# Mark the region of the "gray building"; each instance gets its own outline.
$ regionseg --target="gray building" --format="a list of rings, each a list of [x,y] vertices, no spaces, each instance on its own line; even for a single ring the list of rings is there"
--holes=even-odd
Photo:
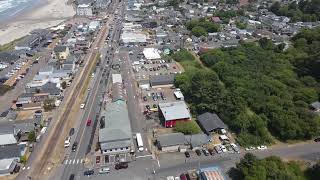
[[[210,132],[217,131],[215,130],[222,129],[226,129],[227,127],[219,117],[217,114],[213,113],[206,112],[198,116],[197,119],[199,123],[199,124],[202,129],[206,134],[210,134]]]
[[[185,151],[187,148],[187,144],[188,144],[183,133],[169,133],[171,134],[167,134],[159,135],[156,141],[156,142],[158,149],[164,152],[170,152]]]
[[[106,105],[107,109],[103,114],[105,117],[105,121],[106,127],[99,130],[99,140],[101,151],[103,155],[107,155],[109,158],[120,155],[126,156],[131,150],[132,144],[133,146],[132,139],[132,135],[129,117],[126,102],[121,100],[116,101]]]
[[[150,81],[151,87],[165,87],[172,86],[174,83],[174,77],[176,77],[172,74],[168,75],[161,75],[151,76]]]
[[[17,165],[18,167],[18,162],[20,161],[20,157],[26,152],[26,145],[24,144],[20,144],[18,145],[4,146],[0,146],[0,176],[4,175],[8,175],[13,172],[15,172]]]

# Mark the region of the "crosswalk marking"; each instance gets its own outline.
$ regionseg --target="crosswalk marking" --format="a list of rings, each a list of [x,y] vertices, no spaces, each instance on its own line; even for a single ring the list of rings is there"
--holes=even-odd
[[[71,165],[83,163],[86,161],[83,159],[66,159],[63,164],[66,165]]]

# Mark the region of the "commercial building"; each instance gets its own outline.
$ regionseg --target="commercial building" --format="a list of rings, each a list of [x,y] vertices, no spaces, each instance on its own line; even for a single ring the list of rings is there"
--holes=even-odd
[[[133,146],[132,139],[132,135],[130,123],[127,106],[125,101],[121,100],[116,101],[111,103],[106,104],[107,109],[103,114],[105,117],[105,121],[106,127],[99,130],[99,141],[102,155],[108,156],[109,161],[113,161],[110,159],[115,159],[115,157],[120,155],[123,157],[118,159],[121,161],[126,161],[126,157],[131,150],[132,144]]]
[[[122,79],[121,74],[112,74],[112,83],[122,83]]]
[[[150,84],[152,88],[166,87],[170,87],[174,85],[174,79],[175,75],[173,74],[170,74],[166,75],[159,75],[151,76],[150,79]]]
[[[93,7],[89,4],[80,4],[77,6],[76,13],[78,16],[83,16],[88,17],[93,16]]]
[[[187,142],[183,133],[169,133],[171,134],[167,134],[159,135],[156,141],[156,142],[158,149],[164,152],[170,152],[185,151],[187,148]]]
[[[191,117],[188,106],[186,104],[184,101],[177,101],[179,102],[160,103],[159,104],[159,116],[162,121],[163,125],[166,127],[174,127],[177,121],[187,121],[191,119]]]
[[[143,53],[146,59],[151,60],[160,59],[161,57],[159,53],[159,50],[154,48],[144,48]]]

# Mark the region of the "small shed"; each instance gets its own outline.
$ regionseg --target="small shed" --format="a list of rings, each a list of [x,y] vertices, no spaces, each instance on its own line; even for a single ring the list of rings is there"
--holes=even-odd
[[[227,127],[219,117],[218,115],[214,113],[207,112],[198,116],[197,119],[199,123],[199,124],[202,129],[206,134],[210,134],[210,132],[217,131],[215,130],[222,129],[226,129]]]

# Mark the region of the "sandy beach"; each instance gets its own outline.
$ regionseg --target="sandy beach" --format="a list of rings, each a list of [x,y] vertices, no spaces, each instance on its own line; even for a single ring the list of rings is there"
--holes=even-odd
[[[75,15],[75,11],[71,5],[67,5],[67,0],[47,0],[47,3],[44,3],[44,5],[34,8],[28,12],[22,13],[7,23],[0,25],[0,45],[5,44],[14,40],[22,37],[26,35],[31,31],[35,29],[42,28],[46,28],[54,26]]]

